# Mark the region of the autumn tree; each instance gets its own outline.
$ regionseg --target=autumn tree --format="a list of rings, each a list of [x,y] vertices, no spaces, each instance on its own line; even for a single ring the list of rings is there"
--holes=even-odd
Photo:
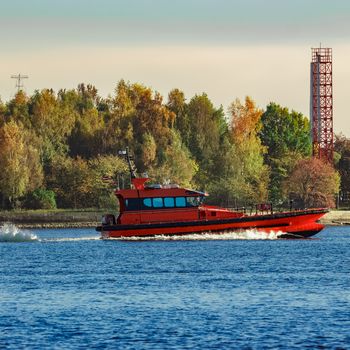
[[[64,94],[60,94],[66,98],[62,101],[68,102],[67,107],[73,108],[75,115],[75,121],[71,133],[68,137],[69,152],[70,156],[75,157],[79,156],[88,159],[99,155],[105,153],[104,144],[105,119],[104,118],[109,111],[109,107],[107,102],[99,96],[96,87],[90,84],[85,85],[83,83],[78,85],[77,89]]]
[[[142,163],[145,169],[151,169],[154,162],[156,158],[157,152],[157,145],[155,139],[151,133],[147,132],[142,135],[142,140],[141,144],[142,146],[140,152],[141,156],[140,160]]]
[[[29,104],[31,127],[36,133],[41,140],[40,147],[40,151],[42,162],[45,167],[49,166],[53,158],[57,155],[65,155],[68,151],[67,137],[70,135],[75,121],[76,116],[73,109],[56,96],[55,92],[51,89],[45,89],[41,91],[36,91],[30,100]]]
[[[117,204],[118,204],[113,190],[127,183],[129,178],[129,170],[125,160],[113,155],[104,155],[93,158],[88,161],[88,164],[93,185],[91,191],[91,205],[100,208],[116,208]],[[104,180],[106,177],[112,180],[108,183]]]
[[[188,148],[190,144],[190,136],[191,132],[190,123],[189,117],[187,109],[187,105],[185,101],[185,95],[180,89],[174,89],[169,92],[168,97],[167,108],[175,114],[174,126],[179,132],[183,141]]]
[[[158,166],[150,169],[149,174],[151,178],[162,183],[175,183],[187,187],[191,187],[191,183],[198,169],[198,165],[194,159],[192,159],[190,152],[182,141],[180,134],[176,131],[172,129],[169,141],[169,145],[165,148],[163,156],[164,157],[162,163]]]
[[[246,203],[259,202],[267,200],[267,191],[269,180],[269,169],[264,163],[264,156],[266,149],[262,144],[258,136],[261,126],[260,119],[263,111],[256,107],[255,103],[250,97],[246,97],[244,105],[237,99],[230,105],[229,110],[231,118],[231,130],[234,147],[234,155],[233,160],[235,164],[235,168],[239,170],[239,174],[235,176],[241,179],[235,183],[239,184],[239,189],[235,188],[234,190],[241,194],[240,200]]]
[[[211,196],[207,199],[208,203],[218,204],[229,207],[244,205],[252,199],[249,196],[250,190],[246,187],[249,186],[242,175],[241,166],[241,160],[235,145],[230,138],[225,138],[224,142],[221,145],[220,151],[215,161],[214,167],[218,170],[212,174],[207,190]]]
[[[189,126],[190,134],[188,146],[191,151],[199,162],[201,162],[205,159],[210,160],[217,151],[218,151],[220,135],[220,119],[223,118],[223,112],[216,109],[214,107],[207,95],[203,93],[202,95],[197,95],[192,98],[188,105]]]
[[[13,121],[4,124],[0,129],[0,164],[1,168],[0,177],[0,190],[4,207],[7,203],[11,207],[16,206],[16,201],[28,192],[33,190],[41,186],[43,179],[43,174],[38,152],[33,146],[32,141],[34,136],[21,125]]]
[[[189,150],[183,142],[179,132],[173,128],[177,115],[167,107],[169,106],[163,104],[163,99],[159,93],[154,93],[149,89],[138,90],[139,99],[135,109],[135,115],[133,127],[137,147],[136,152],[143,164],[138,163],[138,167],[141,171],[145,170],[155,178],[153,179],[163,182],[174,182],[189,186],[191,181],[197,170],[197,164],[191,157]]]
[[[163,160],[164,154],[163,154],[171,137],[170,127],[175,117],[174,113],[168,110],[166,106],[164,105],[162,96],[156,92],[154,93],[148,88],[139,91],[139,100],[136,106],[135,115],[133,121],[134,139],[142,141],[143,139],[143,135],[147,133],[151,134],[156,142],[157,148],[156,161],[160,164]],[[142,152],[143,143],[139,143],[139,151],[137,148],[138,153]]]
[[[195,95],[190,101],[186,108],[187,109],[188,125],[188,135],[185,135],[184,140],[186,146],[194,157],[194,159],[199,166],[199,170],[194,179],[195,184],[202,189],[207,189],[211,176],[216,171],[214,166],[215,160],[220,151],[220,146],[223,136],[227,131],[227,125],[222,108],[215,108],[213,104],[206,94],[204,93],[201,95]]]
[[[4,105],[2,101],[0,97],[0,127],[4,124],[6,119],[5,120],[6,112],[6,108],[5,103]]]
[[[6,121],[13,120],[20,122],[27,128],[30,128],[31,124],[30,120],[29,107],[29,99],[28,97],[23,90],[19,90],[16,94],[13,99],[10,100],[7,105],[6,117]]]
[[[118,175],[124,175],[128,172],[125,162],[116,156],[102,156],[87,160],[80,157],[74,158],[59,156],[54,158],[51,169],[51,173],[48,179],[49,188],[53,190],[57,197],[57,203],[59,207],[68,208],[103,207],[111,205],[112,201],[111,196],[113,192],[108,183],[103,181],[103,177],[110,177],[113,183],[116,183]]]
[[[99,137],[101,146],[101,154],[113,154],[119,149],[124,148],[128,146],[132,148],[134,141],[134,131],[133,126],[136,110],[136,106],[139,100],[139,96],[138,91],[143,88],[137,84],[132,85],[120,79],[115,89],[115,94],[106,100],[104,109],[101,113],[104,121],[104,126],[99,132]]]
[[[72,158],[61,156],[56,156],[52,161],[50,178],[48,179],[49,187],[56,193],[58,206],[62,208],[81,208],[86,207],[86,203],[90,203],[90,198],[88,194],[90,193],[93,185],[91,179],[87,161],[81,158],[72,159]]]
[[[312,208],[321,207],[334,207],[335,203],[334,199],[339,190],[340,179],[339,175],[330,164],[324,162],[316,158],[306,158],[298,161],[289,176],[284,180],[283,187],[286,194],[290,198],[295,200],[300,206]]]
[[[282,186],[283,180],[287,177],[297,161],[311,155],[311,149],[310,128],[308,119],[301,114],[294,111],[290,111],[286,108],[274,103],[270,103],[261,117],[261,128],[258,134],[261,140],[262,144],[266,147],[267,151],[265,154],[265,163],[269,166],[271,170],[269,190],[269,197],[272,202],[279,202],[283,197],[283,193]]]
[[[0,122],[1,138],[0,161],[3,171],[0,176],[2,200],[12,206],[24,197],[35,207],[53,207],[55,195],[58,207],[79,208],[89,205],[97,207],[108,206],[114,201],[101,179],[107,172],[125,181],[128,176],[116,155],[119,150],[128,146],[135,157],[136,164],[140,173],[146,172],[157,182],[173,182],[209,191],[215,203],[243,205],[266,200],[268,187],[270,200],[277,201],[283,197],[282,184],[298,160],[310,155],[309,122],[300,114],[271,103],[263,114],[250,97],[243,102],[236,100],[230,105],[228,118],[221,107],[216,107],[205,93],[193,96],[187,103],[184,93],[178,89],[171,90],[165,103],[161,94],[144,85],[121,80],[117,83],[114,94],[102,99],[93,85],[80,83],[76,89],[59,90],[57,94],[51,89],[36,91],[29,97],[21,90],[6,105],[0,101]],[[349,188],[347,167],[348,147],[347,142],[338,138],[335,143],[340,159],[338,165],[342,178],[342,190]]]
[[[57,208],[56,199],[55,193],[51,190],[47,190],[42,188],[38,188],[33,191],[28,193],[24,201],[24,207],[28,209],[55,209]]]
[[[338,163],[337,161],[336,167],[339,172],[340,177],[341,181],[340,187],[341,195],[341,200],[349,202],[350,190],[350,139],[341,134],[339,135],[335,135],[335,141],[334,146],[335,154],[338,158]]]
[[[145,172],[152,173],[158,179],[160,175],[160,168],[164,173],[164,179],[173,172],[169,169],[172,158],[177,159],[182,157],[183,161],[192,164],[189,158],[189,153],[184,144],[179,140],[180,136],[172,130],[176,119],[176,113],[169,108],[169,106],[164,104],[162,96],[158,93],[149,88],[139,84],[130,84],[122,80],[117,84],[116,94],[110,103],[111,107],[106,122],[106,131],[113,135],[115,145],[114,149],[129,147],[136,157],[136,164],[140,173]],[[174,157],[174,149],[180,152],[178,157]],[[184,175],[182,182],[188,182],[188,176]],[[175,168],[173,174],[178,170]],[[176,176],[172,181],[175,181]]]

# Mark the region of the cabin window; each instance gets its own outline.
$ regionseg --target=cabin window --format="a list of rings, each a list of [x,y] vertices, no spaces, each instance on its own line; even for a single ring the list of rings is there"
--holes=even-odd
[[[147,198],[143,199],[143,206],[146,208],[151,208],[152,206],[152,202],[151,198]]]
[[[138,210],[140,209],[140,202],[138,198],[128,198],[130,199],[126,199],[125,202],[126,210],[131,210],[129,211]]]
[[[187,207],[195,207],[199,206],[200,202],[200,198],[198,197],[186,197]]]
[[[163,208],[171,208],[178,207],[176,208],[193,207],[198,207],[203,200],[203,196],[198,196],[194,197],[171,197],[139,198],[133,198],[125,199],[125,210],[129,211],[146,210],[154,208],[156,209]]]
[[[175,199],[176,207],[186,207],[186,201],[185,197],[176,197]]]
[[[153,207],[155,208],[159,208],[163,207],[163,198],[161,198],[155,197],[157,198],[153,198]]]
[[[169,208],[173,208],[175,206],[175,202],[173,197],[165,197],[164,200],[164,206]]]

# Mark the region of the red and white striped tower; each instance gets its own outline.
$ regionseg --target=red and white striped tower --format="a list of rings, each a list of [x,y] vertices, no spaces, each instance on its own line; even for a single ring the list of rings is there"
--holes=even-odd
[[[310,109],[312,132],[312,136],[313,156],[333,164],[333,155],[334,151],[333,136],[333,94],[332,71],[332,48],[319,48],[312,48],[312,59],[310,73],[311,86],[310,101]]]

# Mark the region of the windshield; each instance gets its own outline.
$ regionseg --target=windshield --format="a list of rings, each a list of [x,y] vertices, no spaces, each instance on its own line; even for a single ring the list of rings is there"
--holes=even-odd
[[[187,206],[197,206],[201,205],[204,199],[204,197],[202,196],[199,196],[195,197],[186,197]]]

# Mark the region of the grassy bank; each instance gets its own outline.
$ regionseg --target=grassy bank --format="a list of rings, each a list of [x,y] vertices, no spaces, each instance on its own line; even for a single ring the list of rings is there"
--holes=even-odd
[[[10,222],[20,227],[30,228],[34,227],[95,227],[101,220],[102,215],[109,211],[108,210],[86,209],[81,210],[65,209],[59,209],[55,210],[24,210],[0,211],[0,223]]]
[[[350,210],[332,210],[324,216],[320,221],[322,224],[329,225],[350,225]]]

